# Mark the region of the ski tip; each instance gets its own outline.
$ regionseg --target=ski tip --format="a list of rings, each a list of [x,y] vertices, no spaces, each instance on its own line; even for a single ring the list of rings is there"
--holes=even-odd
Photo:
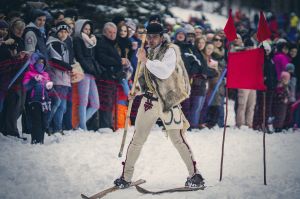
[[[89,197],[85,196],[87,195],[81,194],[81,197],[84,199],[89,199]]]

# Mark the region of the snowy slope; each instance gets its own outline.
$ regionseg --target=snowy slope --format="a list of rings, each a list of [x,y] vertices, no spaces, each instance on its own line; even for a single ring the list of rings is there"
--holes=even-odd
[[[125,157],[120,159],[117,157],[123,132],[113,133],[105,130],[95,133],[91,132],[71,131],[64,135],[47,136],[44,145],[30,145],[28,141],[22,142],[13,138],[5,137],[0,134],[0,199],[55,199],[60,198],[69,199],[80,198],[80,193],[93,194],[98,191],[111,186],[114,179],[121,175],[121,162]],[[300,197],[300,132],[290,132],[279,134],[266,135],[267,151],[267,174],[268,186],[263,186],[262,138],[262,134],[247,128],[237,129],[232,127],[227,130],[225,150],[223,181],[219,182],[219,172],[222,136],[222,129],[207,130],[188,132],[187,138],[192,148],[199,167],[209,187],[204,191],[185,193],[164,194],[159,196],[143,195],[133,189],[116,192],[109,195],[106,198],[198,198],[272,198],[276,199],[287,198],[295,199]],[[145,145],[140,158],[137,163],[134,179],[142,178],[147,180],[145,187],[155,190],[183,185],[187,176],[186,168],[171,143],[157,126],[152,131]],[[128,137],[126,146],[131,138],[134,130],[131,128]],[[231,116],[229,120],[233,121]]]

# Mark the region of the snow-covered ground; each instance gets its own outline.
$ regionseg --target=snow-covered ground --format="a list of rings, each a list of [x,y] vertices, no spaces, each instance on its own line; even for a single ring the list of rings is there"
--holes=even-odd
[[[0,199],[55,199],[59,198],[68,199],[80,198],[81,193],[91,195],[105,188],[112,186],[113,180],[121,174],[121,163],[125,158],[117,158],[122,136],[122,131],[115,133],[103,129],[98,132],[69,131],[63,136],[59,134],[45,137],[45,145],[31,145],[29,141],[22,141],[0,134]],[[221,146],[223,130],[218,128],[207,130],[188,132],[187,139],[193,150],[197,164],[206,181],[207,189],[203,191],[167,194],[156,196],[139,194],[134,188],[118,191],[106,196],[106,198],[139,198],[146,199],[150,198],[179,199],[187,198],[192,199],[213,199],[217,198],[240,199],[300,199],[300,131],[266,135],[267,179],[268,186],[263,185],[263,159],[262,145],[263,137],[262,133],[247,128],[237,129],[231,127],[227,129],[224,161],[223,180],[219,183],[219,175],[221,151]],[[144,178],[148,181],[143,186],[152,190],[171,188],[183,185],[188,175],[184,164],[169,140],[165,136],[158,127],[154,127],[143,149],[141,156],[136,165],[134,179]],[[226,22],[225,18],[205,13],[213,26],[223,28]],[[188,16],[192,11],[183,10],[178,8],[172,8],[182,16]],[[229,113],[229,124],[233,127],[234,119],[231,101]],[[125,151],[133,133],[133,128],[131,128],[128,135]]]
[[[194,17],[201,17],[203,13],[204,14],[206,18],[207,18],[211,25],[212,29],[223,29],[227,21],[227,18],[223,16],[218,15],[203,11],[199,12],[199,11],[190,10],[177,7],[171,7],[170,10],[174,16],[181,18],[182,20],[187,22],[191,16]]]
[[[122,137],[122,130],[116,133],[103,129],[98,132],[71,131],[64,135],[56,134],[52,136],[46,136],[44,145],[32,145],[27,141],[22,141],[9,137],[5,137],[0,134],[0,199],[55,199],[59,198],[70,199],[80,198],[81,193],[91,195],[112,185],[113,180],[121,174],[121,162],[125,159],[117,157]],[[222,129],[195,131],[187,133],[187,138],[193,150],[199,168],[206,180],[208,187],[205,191],[167,194],[156,196],[140,194],[133,188],[116,192],[106,196],[106,198],[163,198],[176,199],[189,198],[194,199],[203,198],[244,198],[263,199],[267,198],[278,199],[286,198],[297,199],[300,195],[300,132],[289,132],[278,134],[266,134],[267,178],[267,186],[263,185],[263,178],[262,133],[245,128],[237,129],[229,127],[226,135],[223,180],[219,183],[219,175],[222,137]],[[143,149],[141,156],[136,165],[134,179],[144,178],[148,181],[143,186],[152,190],[177,187],[183,185],[188,174],[180,156],[162,131],[158,127],[154,127]],[[231,101],[229,112],[229,125],[234,123]],[[133,127],[128,133],[127,146],[133,134]]]

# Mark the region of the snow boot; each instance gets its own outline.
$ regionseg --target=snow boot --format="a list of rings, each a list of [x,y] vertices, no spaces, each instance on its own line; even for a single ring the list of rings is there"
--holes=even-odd
[[[204,180],[201,174],[195,174],[191,177],[188,177],[186,182],[185,183],[185,187],[193,188],[197,188],[203,186],[204,184]]]
[[[125,181],[123,177],[119,177],[121,178],[116,179],[114,182],[115,185],[121,189],[124,189],[129,187],[131,183],[132,182],[129,182]]]

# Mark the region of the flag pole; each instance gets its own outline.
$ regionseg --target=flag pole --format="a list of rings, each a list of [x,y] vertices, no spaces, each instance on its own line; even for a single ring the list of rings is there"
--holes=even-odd
[[[221,158],[220,169],[220,177],[219,181],[222,181],[223,167],[223,161],[224,153],[225,137],[227,125],[228,108],[228,89],[226,86],[226,105],[225,118],[225,122],[223,132],[222,148]]]
[[[266,118],[266,91],[263,91],[263,157],[264,173],[264,185],[267,185],[266,178],[266,147],[265,143],[266,127],[266,120],[265,122]]]

